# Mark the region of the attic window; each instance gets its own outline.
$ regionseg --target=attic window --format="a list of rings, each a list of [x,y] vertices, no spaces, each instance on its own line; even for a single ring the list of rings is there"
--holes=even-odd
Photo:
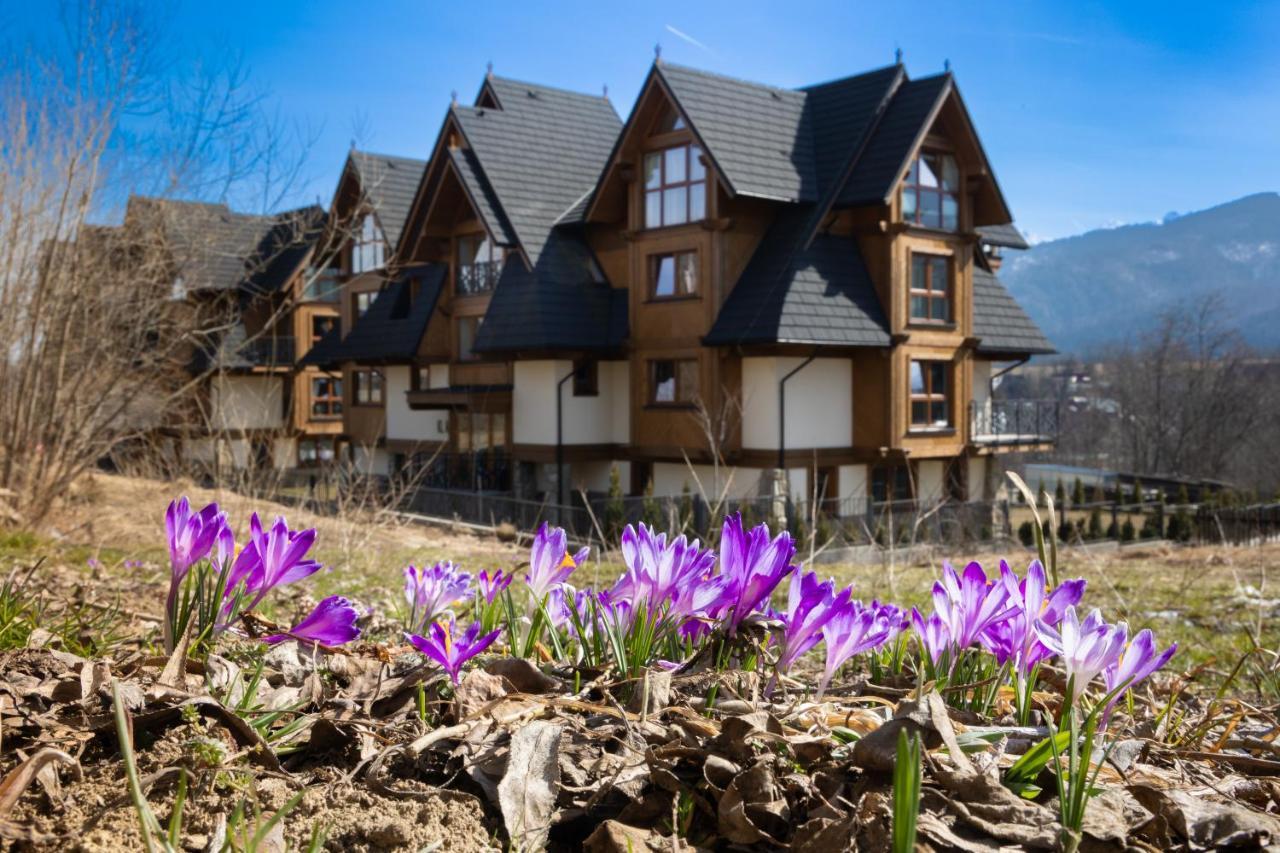
[[[683,145],[646,153],[644,159],[644,223],[646,228],[678,225],[703,219],[706,214],[707,175],[699,147],[695,145]]]
[[[659,117],[655,123],[650,135],[658,135],[675,132],[688,129],[682,116],[675,109],[667,108]]]
[[[922,151],[913,162],[903,184],[902,207],[904,221],[931,228],[949,231],[957,231],[959,224],[959,172],[955,160],[951,155],[938,152]]]
[[[363,217],[358,232],[353,236],[351,268],[353,273],[363,273],[381,268],[385,261],[385,243],[375,218],[371,212]]]

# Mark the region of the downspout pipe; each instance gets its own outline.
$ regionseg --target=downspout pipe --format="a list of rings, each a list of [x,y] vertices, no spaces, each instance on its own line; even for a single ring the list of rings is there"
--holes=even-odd
[[[785,460],[786,385],[787,382],[816,359],[816,351],[779,380],[779,437],[777,465],[778,470],[786,470]]]
[[[573,378],[576,372],[572,370],[558,381],[556,393],[556,446],[555,450],[556,458],[557,490],[557,507],[563,507],[565,503],[564,488],[564,460],[563,427],[562,396],[563,388],[566,382]]]

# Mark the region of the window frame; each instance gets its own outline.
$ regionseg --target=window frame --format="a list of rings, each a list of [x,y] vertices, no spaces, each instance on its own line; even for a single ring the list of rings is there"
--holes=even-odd
[[[330,331],[338,325],[340,318],[334,315],[326,314],[312,314],[310,318],[311,334],[311,343],[313,346],[318,343]],[[329,327],[317,333],[317,323],[324,323]]]
[[[343,386],[342,377],[330,374],[322,373],[310,377],[308,408],[309,420],[317,420],[328,421],[341,419],[343,415]],[[318,383],[326,383],[328,387],[328,393],[324,394],[317,393]],[[317,406],[323,404],[327,411],[317,412]]]
[[[575,359],[573,366],[574,370],[572,384],[572,397],[595,397],[599,395],[599,360],[590,358]]]
[[[952,395],[954,384],[954,362],[942,359],[910,359],[908,366],[908,417],[909,431],[917,433],[940,433],[953,432],[955,428]],[[923,392],[917,393],[912,386],[912,373],[916,364],[921,365]],[[944,406],[945,424],[937,423],[932,417],[933,406],[939,403]],[[917,422],[915,418],[915,407],[917,403],[925,405],[928,417],[925,422]],[[943,387],[942,392],[937,392],[934,387],[934,368],[940,368]]]
[[[378,407],[385,404],[385,380],[380,371],[373,368],[362,368],[353,371],[352,406]],[[373,377],[377,377],[376,383]]]
[[[901,212],[903,221],[912,226],[947,233],[958,233],[962,226],[961,204],[963,180],[959,164],[952,152],[936,148],[921,148],[913,159],[901,187]],[[943,176],[939,175],[939,184],[935,187],[920,183],[920,160],[929,156],[944,158],[943,172],[945,173],[945,160],[949,159],[955,167],[956,187],[951,190],[943,189]],[[937,195],[937,223],[924,221],[924,206],[921,202],[922,194]],[[955,222],[953,227],[947,227],[944,203],[948,198],[956,204]],[[910,219],[907,214],[906,196],[912,192],[915,197],[915,208]]]
[[[868,485],[870,502],[874,506],[889,503],[906,502],[915,500],[914,490],[916,481],[910,460],[905,460],[872,465]],[[898,495],[899,490],[906,491],[905,495]]]
[[[654,253],[647,256],[648,280],[647,296],[649,301],[662,302],[701,299],[700,252],[696,249],[688,249]],[[659,273],[663,259],[672,258],[673,268],[673,285],[676,289],[672,294],[666,295],[657,293]],[[691,257],[694,268],[693,272],[694,292],[680,292],[679,285],[681,278],[679,272],[680,258]]]
[[[412,391],[426,391],[430,390],[430,376],[431,366],[423,364],[410,365],[410,385]]]
[[[908,321],[910,325],[941,327],[952,327],[956,326],[955,315],[955,270],[952,256],[911,250],[909,254],[908,265]],[[945,269],[946,290],[940,292],[934,286],[934,266],[940,261]],[[915,276],[915,264],[917,259],[923,259],[926,281],[923,289],[917,287]],[[925,299],[929,317],[917,317],[914,312],[916,298]],[[945,319],[936,319],[932,318],[933,306],[940,301],[945,307]]]
[[[356,275],[374,271],[383,268],[386,264],[386,241],[374,213],[370,210],[362,216],[359,226],[352,235],[350,264],[351,272]]]
[[[481,354],[475,352],[474,348],[480,328],[483,323],[484,315],[466,315],[458,316],[454,325],[456,338],[455,361],[469,363],[478,361],[482,358]],[[472,325],[470,347],[465,355],[462,349],[462,324]]]
[[[455,263],[453,273],[454,295],[461,297],[490,294],[495,288],[507,255],[507,249],[501,246],[485,231],[481,231],[467,234],[459,235],[455,238]],[[462,262],[463,244],[475,243],[475,259],[465,263]],[[479,284],[464,290],[462,284],[464,277]],[[480,250],[487,248],[488,257],[479,261]],[[466,277],[463,273],[464,266],[469,272]]]
[[[352,293],[352,306],[354,319],[358,320],[365,315],[373,303],[380,291],[378,290],[363,290]],[[363,308],[360,303],[364,303]]]
[[[698,357],[678,357],[649,359],[646,364],[646,406],[652,408],[671,408],[682,409],[695,407],[700,389],[700,363]],[[674,384],[674,396],[672,400],[657,400],[657,370],[659,364],[671,364]],[[693,387],[688,389],[681,380],[681,364],[692,365]]]
[[[644,151],[641,158],[640,193],[640,223],[644,230],[678,227],[698,223],[707,219],[711,184],[709,168],[703,158],[704,152],[696,140],[688,139],[677,143],[648,149]],[[668,222],[666,215],[666,192],[683,189],[685,193],[684,220]],[[684,180],[667,181],[667,153],[678,149],[684,150]],[[647,166],[650,156],[658,159],[658,184],[652,188],[647,185]],[[702,210],[696,217],[692,215],[692,188],[702,184]],[[648,204],[650,195],[656,196],[658,203],[658,223],[650,223],[648,215]],[[693,165],[695,161],[702,173],[700,178],[693,178]]]

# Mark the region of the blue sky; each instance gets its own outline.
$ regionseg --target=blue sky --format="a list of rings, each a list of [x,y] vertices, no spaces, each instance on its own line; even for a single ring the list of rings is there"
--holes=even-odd
[[[501,75],[595,93],[607,84],[613,105],[626,117],[659,42],[666,60],[786,87],[813,83],[889,64],[900,47],[909,72],[918,77],[951,66],[1020,227],[1039,240],[1206,207],[1250,193],[1280,189],[1280,3],[1070,2],[867,3],[856,0],[817,3],[661,2],[610,4],[595,2],[270,2],[239,0],[188,2],[166,11],[163,26],[174,73],[197,58],[237,54],[284,118],[315,131],[304,178],[291,202],[328,201],[350,141],[370,150],[426,157],[454,90],[465,103],[474,97],[490,60]],[[38,31],[52,27],[51,4],[0,0],[0,25]]]

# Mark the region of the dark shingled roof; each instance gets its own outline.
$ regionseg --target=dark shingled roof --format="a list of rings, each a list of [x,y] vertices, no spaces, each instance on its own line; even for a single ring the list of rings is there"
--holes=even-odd
[[[1019,355],[1050,354],[1056,352],[1053,346],[994,274],[975,262],[973,269],[974,302],[973,313],[973,334],[980,339],[977,353],[990,355]]]
[[[832,184],[837,181],[874,119],[881,103],[905,73],[900,65],[894,65],[862,74],[804,88],[809,108],[813,114],[813,132],[815,159],[818,181],[824,192],[833,189]]]
[[[392,249],[398,246],[399,239],[426,165],[423,160],[352,150],[350,156],[360,182],[361,192],[371,203],[384,232],[388,245]]]
[[[667,86],[734,193],[789,201],[817,199],[817,193],[811,120],[805,109],[806,96],[803,92],[767,86],[660,61],[656,66],[658,75]]]
[[[947,73],[905,82],[901,85],[886,109],[867,147],[839,195],[837,204],[856,205],[884,202],[893,190],[897,178],[906,165],[916,139],[925,129],[926,120],[950,89],[951,75]]]
[[[849,346],[889,346],[888,324],[855,240],[820,233],[806,248],[799,248],[811,214],[810,206],[796,206],[782,212],[766,234],[727,299],[704,343],[717,346],[756,343],[792,343]]]
[[[320,239],[324,231],[327,215],[323,208],[314,205],[278,215],[275,222],[260,242],[255,254],[248,261],[247,287],[253,292],[259,294],[279,292],[287,283]]]
[[[341,347],[342,343],[342,333],[340,324],[335,323],[311,348],[300,360],[299,364],[305,366],[315,366],[324,369],[331,369],[340,366],[343,360]]]
[[[275,222],[271,217],[234,213],[224,204],[183,201],[134,196],[129,201],[125,224],[140,229],[140,233],[155,233],[166,241],[185,289],[189,292],[236,289],[244,282],[248,272],[246,261],[253,256]]]
[[[487,82],[499,101],[501,109],[455,106],[452,110],[488,184],[492,189],[517,241],[535,268],[555,222],[595,184],[622,125],[610,102],[598,95],[587,95],[490,76]]]
[[[469,149],[453,149],[448,153],[469,198],[479,217],[489,232],[500,245],[510,247],[516,245],[516,241],[509,228],[505,218],[500,212],[501,208],[488,183],[484,178],[474,153]]]
[[[976,228],[983,242],[996,246],[1023,250],[1031,248],[1024,237],[1012,223],[999,225],[983,226]]]
[[[305,364],[330,365],[340,362],[377,363],[410,360],[415,356],[445,281],[447,267],[441,264],[423,264],[406,268],[399,277],[384,287],[336,348],[327,347],[316,353],[327,337],[302,360]],[[416,282],[416,296],[411,293]]]
[[[620,349],[628,334],[627,292],[593,280],[594,259],[579,238],[565,229],[556,229],[550,236],[533,272],[526,269],[520,257],[508,257],[475,342],[475,349],[480,352],[532,350],[606,351]]]

